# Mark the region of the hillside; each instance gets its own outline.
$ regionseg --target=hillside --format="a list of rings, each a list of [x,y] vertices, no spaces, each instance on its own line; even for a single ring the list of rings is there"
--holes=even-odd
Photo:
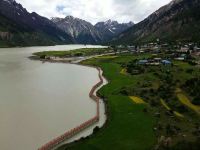
[[[68,16],[64,18],[52,18],[52,21],[62,30],[68,34],[73,38],[76,43],[83,44],[94,44],[101,43],[103,40],[100,32],[98,32],[92,24],[84,20],[70,16]]]
[[[29,13],[26,9],[22,7],[22,5],[17,3],[13,0],[1,0],[0,3],[0,47],[17,46],[24,46],[45,45],[49,45],[62,44],[73,43],[72,38],[64,32],[57,27],[54,23],[46,18],[39,15],[35,13]]]
[[[116,36],[123,32],[134,25],[134,23],[133,22],[125,23],[119,23],[116,21],[108,20],[104,22],[97,22],[99,23],[95,24],[95,28],[100,32],[101,32],[102,36],[103,36],[104,42],[107,41],[111,40]]]
[[[174,0],[167,5],[162,7],[141,22],[133,26],[133,27],[119,35],[112,43],[118,44],[122,43],[124,44],[128,44],[154,41],[159,38],[162,41],[170,42],[171,41],[180,41],[185,42],[192,41],[199,42],[200,40],[200,12],[199,14],[200,6],[200,0]]]
[[[73,17],[74,16],[68,16],[64,18],[52,18],[52,21],[62,30],[68,34],[73,38],[76,43],[83,44],[99,44],[112,40],[113,38],[114,37],[121,33],[130,27],[134,25],[133,24],[132,22],[126,23],[118,23],[117,21],[113,21],[109,20],[104,22],[99,22],[94,25],[91,24],[91,23],[81,19]]]

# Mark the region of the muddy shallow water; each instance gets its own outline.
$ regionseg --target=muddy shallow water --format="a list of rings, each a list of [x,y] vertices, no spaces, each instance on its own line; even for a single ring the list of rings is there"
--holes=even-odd
[[[88,94],[92,86],[99,81],[97,69],[72,64],[52,63],[45,63],[28,59],[28,57],[34,52],[49,50],[68,50],[86,47],[82,45],[68,45],[66,46],[38,47],[16,48],[12,48],[0,49],[0,149],[5,150],[9,150],[13,149],[18,150],[34,150],[56,137],[70,129],[78,125],[94,116],[96,112],[96,103],[89,98]],[[77,135],[76,139],[82,136],[82,134],[89,135],[92,131],[92,129],[88,129],[84,133]],[[103,125],[104,119],[101,119],[99,125]],[[102,105],[101,110],[103,115],[104,105]],[[94,46],[87,46],[88,47],[96,47]]]

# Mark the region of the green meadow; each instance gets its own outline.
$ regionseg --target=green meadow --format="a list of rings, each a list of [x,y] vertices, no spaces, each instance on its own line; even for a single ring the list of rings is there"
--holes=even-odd
[[[136,65],[137,60],[151,58],[154,56],[150,53],[140,54],[135,54],[125,53],[116,55],[95,57],[81,62],[82,65],[96,66],[101,67],[104,73],[103,74],[109,82],[108,84],[101,88],[98,92],[99,96],[104,98],[107,109],[107,114],[108,120],[102,129],[94,128],[94,134],[86,138],[82,138],[81,140],[59,147],[58,150],[108,150],[112,149],[119,150],[149,150],[153,149],[166,150],[188,150],[188,148],[192,148],[195,150],[199,149],[200,127],[200,117],[199,110],[200,106],[195,104],[200,103],[199,95],[194,93],[199,93],[192,89],[197,89],[200,87],[194,81],[200,82],[199,76],[200,72],[199,66],[191,64],[186,61],[178,61],[172,60],[172,65],[160,65],[156,66],[152,65]],[[92,54],[89,50],[84,50],[85,55]],[[63,52],[56,52],[62,57],[64,57]],[[166,57],[163,52],[162,54],[156,57]],[[55,52],[47,52],[48,54],[55,55]],[[139,99],[145,103],[137,103],[138,99]],[[73,55],[78,52],[73,51],[73,54],[68,54]],[[134,97],[138,98],[134,102]]]

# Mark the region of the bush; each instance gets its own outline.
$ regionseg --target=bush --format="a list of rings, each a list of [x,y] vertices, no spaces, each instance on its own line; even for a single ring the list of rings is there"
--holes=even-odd
[[[195,71],[191,68],[189,69],[187,69],[186,72],[187,73],[191,74],[192,73]]]
[[[83,53],[75,53],[74,56],[79,57],[83,56]]]
[[[41,54],[40,59],[45,59],[46,57],[46,55],[42,55]]]
[[[188,61],[189,64],[193,66],[197,65],[197,63],[193,61]]]
[[[133,75],[136,75],[144,73],[144,71],[145,71],[143,67],[135,64],[136,65],[128,65],[127,68],[127,72]]]
[[[200,142],[198,140],[195,142],[188,142],[184,141],[180,142],[174,146],[169,149],[172,150],[199,150],[200,146]]]
[[[199,94],[200,88],[200,79],[198,78],[193,78],[191,79],[186,81],[184,85],[182,86],[184,90],[188,93],[189,93],[190,96],[193,97],[192,103],[196,105],[200,105],[200,92]]]
[[[101,129],[97,126],[93,129],[93,133],[95,133],[99,131]]]
[[[200,95],[197,95],[192,101],[193,104],[196,105],[200,105]]]
[[[129,93],[126,88],[122,88],[120,91],[121,94],[127,96],[128,96]]]
[[[183,113],[188,112],[188,110],[185,106],[181,104],[182,105],[180,105],[175,108],[179,111],[177,112]]]

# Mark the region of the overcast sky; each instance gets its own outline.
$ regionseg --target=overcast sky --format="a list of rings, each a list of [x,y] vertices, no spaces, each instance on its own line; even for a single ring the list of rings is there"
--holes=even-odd
[[[101,21],[105,21],[109,19],[116,20],[120,22],[127,22],[132,21],[136,23],[142,20],[153,12],[160,8],[162,6],[170,2],[172,0],[16,0],[17,2],[22,4],[29,12],[36,12],[41,15],[49,18],[54,17],[64,17],[70,15],[89,21],[94,24],[97,22]]]

